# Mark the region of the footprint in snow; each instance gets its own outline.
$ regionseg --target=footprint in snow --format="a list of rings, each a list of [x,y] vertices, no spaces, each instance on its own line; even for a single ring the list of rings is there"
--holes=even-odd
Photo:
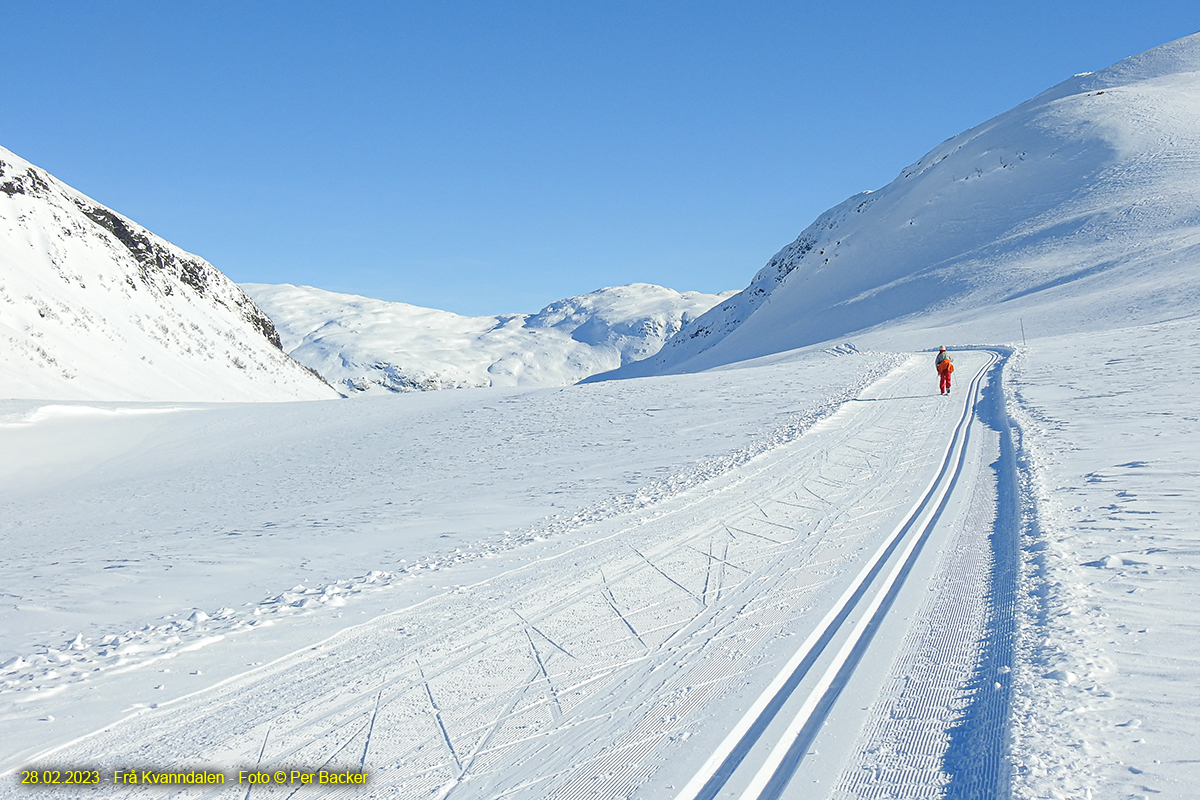
[[[1126,566],[1130,566],[1134,563],[1129,561],[1118,555],[1109,555],[1100,559],[1083,563],[1082,566],[1085,566],[1108,569],[1120,569]]]
[[[1078,677],[1072,672],[1064,670],[1054,670],[1042,676],[1046,678],[1070,685],[1078,682]]]

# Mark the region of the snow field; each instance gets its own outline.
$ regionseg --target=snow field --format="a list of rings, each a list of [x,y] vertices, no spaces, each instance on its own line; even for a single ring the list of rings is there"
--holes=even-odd
[[[155,764],[195,763],[262,764],[365,765],[372,775],[367,796],[500,797],[668,796],[682,787],[737,719],[728,709],[747,707],[917,498],[941,465],[948,431],[961,415],[963,400],[933,395],[929,357],[924,355],[797,437],[644,509],[579,526],[571,535],[534,543],[538,556],[522,564],[520,547],[495,559],[498,569],[479,582],[439,593],[194,696],[152,709],[56,752],[53,759],[111,766],[132,755]],[[235,796],[229,788],[195,796]],[[867,661],[893,658],[870,649]],[[754,370],[730,372],[729,380],[754,374]]]
[[[169,407],[91,404],[66,413],[31,404],[6,404],[0,438],[27,456],[1,493],[0,524],[12,556],[0,566],[6,594],[0,614],[5,626],[0,725],[13,736],[3,764],[12,767],[50,744],[69,740],[123,716],[197,691],[380,613],[411,605],[466,581],[480,581],[508,559],[531,558],[586,524],[647,508],[789,442],[896,361],[888,355],[813,353],[695,379],[666,378],[555,390],[429,393],[328,404]]]
[[[1195,722],[1200,693],[1196,679],[1200,612],[1200,564],[1194,498],[1200,467],[1196,376],[1191,361],[1200,341],[1194,317],[1095,334],[1035,339],[1014,365],[1017,391],[1014,412],[1025,433],[1022,447],[1031,477],[1027,490],[1038,511],[1027,523],[1023,555],[1025,595],[1017,675],[1020,689],[1013,719],[1017,798],[1095,797],[1099,798],[1190,797],[1200,783],[1200,737]]]
[[[778,254],[742,294],[722,302],[626,375],[714,368],[714,372],[536,392],[505,390],[326,404],[212,407],[192,400],[321,395],[295,365],[238,338],[254,312],[224,283],[220,296],[251,316],[235,324],[191,292],[209,267],[134,227],[128,229],[189,275],[111,272],[112,263],[150,265],[143,251],[98,231],[71,191],[19,162],[0,235],[0,266],[19,266],[0,286],[0,330],[15,394],[59,397],[51,403],[0,401],[0,588],[0,769],[37,763],[362,766],[373,774],[369,797],[685,797],[745,741],[720,790],[737,797],[1006,796],[1025,798],[1194,797],[1200,606],[1194,488],[1199,473],[1196,398],[1200,34],[1081,76],[938,146],[888,186],[832,208]],[[861,393],[893,360],[849,346],[816,353],[784,352],[852,333],[858,346],[893,351],[967,342],[1023,343],[1007,369],[1007,407],[990,379],[956,485],[937,520],[882,562],[880,576],[912,569],[893,596],[872,588],[841,613],[831,610],[937,472],[961,396],[935,397],[925,356]],[[485,380],[523,382],[532,364],[554,359],[557,380],[591,363],[571,342],[600,346],[610,358],[633,340],[601,303],[544,310],[556,344],[517,345],[515,316],[464,329],[467,341],[493,332],[501,346]],[[370,352],[359,366],[393,390],[423,384]],[[318,351],[334,365],[354,340],[334,325]],[[112,396],[186,399],[190,405],[61,402]],[[52,185],[54,203],[34,208],[29,199]]]

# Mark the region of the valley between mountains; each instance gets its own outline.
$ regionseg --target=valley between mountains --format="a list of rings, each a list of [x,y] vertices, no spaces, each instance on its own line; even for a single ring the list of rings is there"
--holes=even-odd
[[[1200,33],[1065,81],[940,144],[879,190],[855,195],[819,216],[735,294],[701,294],[636,283],[563,299],[535,313],[473,317],[288,285],[236,285],[216,269],[6,150],[0,150],[0,798],[33,796],[21,776],[95,770],[96,784],[65,789],[64,796],[516,798],[952,798],[1135,800],[1200,797],[1200,536],[1196,527],[1200,448],[1196,355],[1200,344]],[[364,785],[236,784],[238,771],[367,774]],[[193,788],[112,782],[118,769],[179,775],[206,770],[235,782]],[[939,395],[931,360],[944,344],[958,365],[952,394]]]
[[[126,674],[165,684],[132,692],[157,703],[130,703],[127,719],[41,757],[45,763],[93,764],[106,774],[131,761],[179,770],[190,763],[259,766],[268,773],[299,763],[368,771],[368,796],[443,797],[742,797],[861,796],[862,787],[908,789],[962,782],[999,784],[1007,779],[1004,747],[966,748],[964,742],[1004,723],[1010,703],[1017,545],[1014,515],[997,513],[999,492],[1016,486],[1012,448],[1000,417],[1001,354],[973,351],[960,354],[961,388],[948,398],[930,395],[928,356],[914,355],[848,397],[795,412],[796,430],[778,430],[743,460],[727,455],[703,477],[644,505],[573,522],[567,533],[549,531],[516,548],[501,548],[452,569],[457,585],[439,588],[435,572],[417,570],[358,592],[388,597],[396,609],[266,663],[228,676],[209,690],[172,699],[209,655],[261,634],[220,620],[193,620],[193,629],[131,673],[115,665],[35,706],[70,718],[70,697],[107,684],[109,693],[134,689]],[[342,603],[272,609],[278,628],[305,627],[302,619],[356,609],[359,597],[342,589]],[[779,367],[736,371],[737,380],[778,380]],[[773,758],[796,741],[802,747],[795,765]],[[286,796],[297,787],[254,787],[254,796]],[[944,767],[951,750],[971,758],[953,774]],[[227,786],[202,796],[242,796],[247,787]],[[969,707],[972,731],[951,727]],[[862,356],[825,356],[824,360],[862,365]]]

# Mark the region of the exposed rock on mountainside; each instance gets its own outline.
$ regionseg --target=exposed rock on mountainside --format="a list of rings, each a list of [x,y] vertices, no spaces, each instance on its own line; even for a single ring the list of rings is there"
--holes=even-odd
[[[194,401],[311,399],[336,396],[321,380],[283,353],[275,326],[234,283],[206,261],[184,251],[66,185],[7,150],[0,148],[0,397],[111,400],[190,400]]]

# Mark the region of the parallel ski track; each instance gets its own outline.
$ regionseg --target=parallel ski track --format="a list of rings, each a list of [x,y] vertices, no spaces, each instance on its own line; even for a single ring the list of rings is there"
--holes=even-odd
[[[949,492],[948,475],[951,484],[963,463],[967,423],[977,400],[982,377],[996,362],[995,355],[972,380],[968,390],[964,410],[942,455],[938,472],[912,508],[839,601],[801,648],[802,653],[792,659],[764,694],[766,700],[760,699],[733,732],[742,734],[728,748],[729,738],[706,764],[705,770],[717,759],[716,770],[710,769],[703,788],[707,788],[712,779],[720,778],[708,794],[682,794],[679,798],[712,797],[725,783],[757,739],[813,665],[822,650],[837,638],[839,631],[853,627],[844,624],[869,592],[878,588],[873,585],[889,559],[901,548],[901,541],[912,541],[918,534],[910,535],[923,511],[936,505],[939,512]],[[314,742],[313,737],[330,743],[334,751],[330,756],[327,748],[321,748],[331,761],[356,740],[363,746],[362,736],[369,734],[368,718],[373,717],[372,709],[363,704],[369,698],[376,713],[415,688],[428,693],[428,682],[436,676],[463,665],[478,651],[499,639],[537,625],[542,619],[573,601],[570,597],[556,602],[536,609],[533,614],[522,615],[515,607],[511,609],[513,618],[511,624],[469,635],[444,652],[440,663],[420,666],[411,671],[403,670],[388,672],[384,667],[396,660],[393,652],[381,652],[373,659],[369,656],[366,661],[374,661],[372,673],[383,679],[373,685],[366,698],[357,693],[327,704],[314,715],[310,714],[300,721],[292,721],[288,715],[280,715],[271,723],[272,761],[289,760]],[[700,596],[680,587],[694,602],[698,600],[702,609],[742,583],[745,566],[730,563],[725,556],[717,557],[710,541],[707,552],[701,548],[701,542],[714,531],[723,527],[723,522],[700,528],[688,535],[671,539],[673,545],[690,548],[707,563],[706,572],[711,580],[715,576],[715,583],[696,590]],[[473,767],[476,758],[498,746],[491,741],[498,728],[523,700],[528,692],[547,678],[543,667],[529,672],[518,692],[499,704],[496,717],[484,722],[480,729],[488,729],[482,740],[461,753],[451,753],[457,762],[459,754],[463,759],[457,770],[458,778],[442,784],[441,797],[449,793]],[[654,659],[654,655],[678,644],[679,635],[691,626],[687,620],[669,622],[662,627],[664,631],[679,629],[667,635],[666,640],[649,645],[640,637],[656,633],[657,629],[634,629],[619,607],[613,610],[630,637],[638,641],[645,652],[591,672],[576,673],[575,678],[589,684],[606,678],[621,668]],[[605,589],[609,592],[608,606],[613,606],[612,589],[607,587],[618,585],[628,575],[638,571],[650,571],[659,555],[653,551],[637,552],[639,557],[620,564],[612,564],[585,582],[586,586],[576,587],[582,590],[593,588],[601,598]],[[870,639],[869,635],[864,638],[860,635],[855,641],[862,641],[862,648],[846,659],[852,666],[832,676],[829,685],[828,704],[809,714],[809,718],[818,720],[813,729],[818,729],[828,710]],[[315,722],[319,731],[292,741],[279,751],[274,744],[281,734],[300,722],[310,728]],[[761,556],[770,561],[769,552],[781,547],[795,546],[792,540],[773,542]],[[731,585],[727,585],[726,566],[740,574]],[[857,519],[882,513],[881,508],[873,507],[870,511],[852,518]],[[752,483],[757,471],[738,480],[741,485]],[[828,509],[831,502],[814,494],[820,505]],[[552,700],[538,700],[534,705],[551,704]],[[362,706],[362,714],[353,713],[353,706]],[[202,795],[206,797],[221,795],[220,790]],[[520,744],[518,740],[506,742],[502,747]],[[862,456],[870,463],[872,455],[865,451]],[[911,548],[905,547],[901,559],[910,554]],[[882,607],[885,612],[891,601],[890,596]],[[932,520],[926,520],[925,532],[932,525]],[[574,720],[573,727],[589,720]],[[647,610],[634,607],[634,613]],[[534,706],[521,705],[525,711]],[[872,601],[880,599],[877,592]],[[951,472],[957,454],[957,464]],[[764,524],[776,524],[765,519]],[[889,581],[895,582],[894,576],[889,576]],[[392,753],[392,759],[402,754]],[[578,687],[567,684],[566,689]],[[794,673],[796,680],[788,680]],[[759,505],[758,510],[766,514]],[[696,784],[694,779],[689,786]]]
[[[713,800],[730,780],[795,691],[807,677],[828,645],[845,629],[849,635],[789,724],[781,739],[740,796],[738,800],[777,800],[795,774],[829,713],[883,621],[949,499],[965,462],[970,429],[983,378],[1000,358],[993,350],[989,361],[972,377],[965,404],[942,458],[940,469],[925,491],[828,612],[675,800]],[[881,581],[877,580],[898,551],[900,555]]]

